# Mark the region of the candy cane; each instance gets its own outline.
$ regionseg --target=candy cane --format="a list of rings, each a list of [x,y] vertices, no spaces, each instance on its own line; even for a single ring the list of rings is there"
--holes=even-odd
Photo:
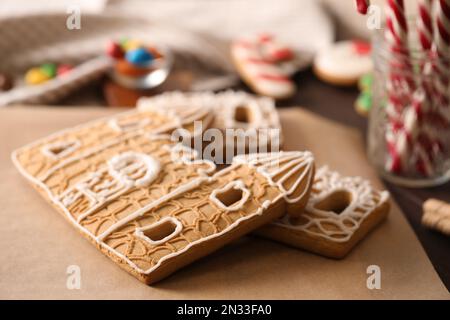
[[[409,60],[408,37],[408,27],[405,13],[404,0],[387,0],[388,3],[386,11],[386,24],[387,28],[386,33],[386,38],[392,55],[391,58],[391,72],[396,78],[400,79],[404,78],[408,81],[408,85],[413,86],[410,73],[412,68]]]
[[[434,110],[432,97],[435,97],[435,90],[425,81],[416,84],[408,46],[408,26],[405,11],[404,0],[388,0],[386,8],[386,40],[390,54],[389,61],[389,77],[387,85],[388,99],[387,113],[389,121],[386,132],[386,141],[389,157],[386,164],[387,170],[397,173],[419,173],[426,176],[433,175],[433,162],[443,145],[435,128],[437,123],[441,124],[448,123],[448,119]],[[417,27],[418,35],[422,49],[427,57],[433,46],[434,30],[432,14],[433,0],[420,0],[419,7],[419,17]],[[441,0],[441,13],[438,25],[440,36],[440,45],[436,46],[440,60],[449,58],[450,38],[450,0]],[[449,73],[448,66],[440,64],[438,69],[441,76],[440,89],[441,95],[448,94]],[[363,14],[367,13],[369,1],[356,1],[358,11]],[[431,71],[431,63],[427,67],[424,63],[421,68],[423,73]]]
[[[364,15],[367,14],[369,6],[370,6],[370,0],[356,0],[356,5],[358,12]]]
[[[417,30],[422,48],[424,51],[428,51],[432,48],[434,33],[434,29],[432,17],[432,9],[434,0],[420,0],[419,5],[418,13],[419,11],[419,16],[417,24]]]
[[[442,107],[449,107],[450,98],[449,97],[449,72],[450,50],[450,0],[439,0],[439,8],[437,16],[437,39],[433,49],[436,55],[436,70],[439,76],[436,82],[436,90],[439,96],[439,100]]]
[[[439,138],[439,131],[435,130],[432,126],[425,126],[424,111],[429,109],[430,102],[423,88],[419,88],[413,93],[412,104],[404,111],[402,119],[392,122],[386,135],[388,150],[390,157],[387,163],[387,167],[391,172],[402,173],[420,174],[424,176],[432,176],[434,173],[433,168],[433,164],[436,158],[442,151],[443,144]]]
[[[434,69],[437,75],[435,78],[435,90],[437,98],[437,105],[434,112],[447,122],[447,125],[441,129],[440,134],[443,136],[447,135],[447,137],[450,135],[448,123],[450,120],[450,90],[449,86],[450,80],[450,6],[450,0],[439,0],[436,20],[437,22],[437,35],[433,49],[435,65],[434,63]],[[446,153],[450,152],[450,139],[446,138],[441,152]]]
[[[429,81],[431,77],[430,73],[433,68],[433,63],[428,60],[433,60],[433,54],[431,54],[431,49],[433,48],[434,34],[433,7],[434,0],[419,0],[418,10],[417,31],[419,40],[423,54],[421,58],[424,60],[421,64],[421,68],[422,76],[426,81],[421,81],[426,93],[431,101],[436,95],[433,87]]]
[[[387,111],[390,121],[387,128],[386,137],[390,159],[387,163],[387,170],[392,172],[399,173],[403,172],[407,166],[409,145],[409,140],[408,133],[404,129],[403,116],[405,107],[409,104],[408,100],[414,87],[409,58],[408,41],[408,28],[405,13],[404,0],[388,0],[386,8],[386,29],[385,36],[389,49],[391,55],[389,59],[390,67],[390,73],[387,85],[388,95],[388,100]]]
[[[424,60],[421,64],[421,76],[423,80],[420,84],[422,87],[413,96],[412,106],[409,111],[415,115],[410,120],[409,129],[412,134],[412,139],[410,148],[412,149],[411,161],[415,164],[415,170],[425,176],[429,176],[433,174],[432,167],[432,152],[425,141],[433,141],[429,127],[430,123],[425,116],[433,111],[433,101],[435,96],[434,89],[429,83],[430,75],[429,73],[431,65],[428,61],[430,57],[430,50],[432,49],[434,34],[434,29],[432,16],[433,0],[419,0],[418,9],[417,32],[423,55],[421,56]]]

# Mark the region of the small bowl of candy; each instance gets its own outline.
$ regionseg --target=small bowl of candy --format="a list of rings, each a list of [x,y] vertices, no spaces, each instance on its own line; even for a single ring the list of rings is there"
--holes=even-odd
[[[117,83],[125,87],[133,89],[149,89],[157,87],[165,81],[169,74],[173,63],[173,56],[170,51],[166,47],[159,45],[149,45],[134,39],[125,39],[119,42],[111,41],[108,45],[106,51],[108,55],[114,59],[114,66],[110,74],[113,80]]]

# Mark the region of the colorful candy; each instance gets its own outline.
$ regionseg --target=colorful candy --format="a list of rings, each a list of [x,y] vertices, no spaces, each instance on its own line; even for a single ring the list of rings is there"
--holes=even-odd
[[[58,76],[63,76],[69,73],[73,68],[71,65],[65,64],[60,64],[58,65],[54,63],[45,63],[37,67],[32,68],[27,71],[25,75],[25,83],[29,85],[36,85],[41,84],[53,79]]]
[[[73,70],[73,66],[72,66],[68,64],[62,64],[58,66],[57,71],[57,76],[64,76],[68,74]]]
[[[145,48],[140,48],[132,50],[126,52],[125,57],[125,58],[128,62],[132,64],[140,67],[144,67],[148,66],[151,61],[155,59],[154,58],[152,54],[148,52]]]
[[[110,41],[107,45],[106,52],[109,56],[115,59],[122,59],[124,56],[124,51],[121,45],[116,42],[112,41]]]
[[[145,46],[142,41],[135,39],[124,38],[119,41],[111,41],[106,49],[106,53],[111,57],[115,59],[114,71],[117,76],[123,76],[133,78],[139,78],[147,75],[155,69],[154,61],[160,59],[164,59],[164,56],[153,46]]]
[[[43,73],[46,74],[48,78],[53,78],[56,76],[56,72],[57,68],[56,64],[52,63],[46,63],[42,65],[41,64],[40,68]]]
[[[25,75],[25,82],[29,85],[35,85],[44,83],[51,79],[42,69],[38,67],[39,68],[33,68],[27,71]]]
[[[122,43],[122,49],[126,52],[133,50],[135,50],[143,47],[142,43],[138,40],[135,40],[131,39],[133,40],[128,40]]]

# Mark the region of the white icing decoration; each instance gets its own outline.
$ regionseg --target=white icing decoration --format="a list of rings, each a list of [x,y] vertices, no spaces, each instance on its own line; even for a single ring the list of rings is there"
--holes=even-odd
[[[191,181],[178,187],[171,192],[161,197],[153,202],[148,204],[142,208],[129,215],[115,223],[111,226],[105,231],[101,234],[96,237],[97,241],[101,241],[116,230],[130,222],[144,215],[145,213],[159,205],[170,200],[201,185],[201,184],[209,179],[205,177],[200,177]]]
[[[241,128],[248,131],[238,131],[235,133],[245,136],[251,136],[252,133],[262,134],[261,141],[271,141],[274,135],[274,130],[256,131],[259,129],[275,129],[281,131],[281,126],[279,116],[276,110],[275,103],[273,99],[266,97],[260,97],[243,92],[239,92],[229,90],[221,93],[205,92],[192,93],[172,92],[167,92],[159,96],[148,98],[143,98],[138,101],[138,110],[145,111],[160,112],[157,110],[164,110],[168,113],[176,113],[180,110],[193,109],[194,113],[196,108],[210,108],[214,113],[214,123],[213,127],[223,130],[228,129],[236,129]],[[247,107],[252,121],[248,123],[237,122],[235,118],[235,112],[238,107]]]
[[[81,142],[78,140],[72,140],[74,141],[69,141],[57,142],[45,145],[41,148],[41,152],[46,156],[52,159],[57,160],[61,159],[67,156],[72,153],[76,150],[81,147]],[[62,149],[62,151],[56,153],[55,150],[59,150],[57,149]]]
[[[199,177],[173,190],[169,193],[136,211],[112,225],[104,232],[97,236],[81,225],[82,220],[108,202],[115,199],[129,191],[131,183],[141,186],[149,185],[159,171],[159,163],[149,155],[132,152],[127,152],[111,159],[108,163],[97,172],[87,173],[87,177],[59,195],[53,193],[44,181],[59,169],[81,159],[103,151],[110,147],[137,136],[142,135],[148,135],[149,139],[165,139],[168,135],[160,135],[170,128],[177,129],[175,124],[164,125],[155,129],[146,131],[138,130],[123,134],[119,137],[103,144],[87,149],[75,156],[60,162],[38,177],[32,176],[21,164],[18,158],[19,153],[40,144],[49,139],[59,138],[65,134],[78,129],[87,128],[91,126],[108,124],[111,118],[94,121],[71,129],[64,130],[30,144],[12,153],[12,160],[22,175],[45,192],[50,202],[60,209],[74,226],[89,238],[94,240],[98,246],[109,252],[127,263],[138,273],[149,274],[160,267],[162,263],[189,250],[194,246],[209,240],[222,236],[243,222],[260,215],[273,204],[287,195],[281,194],[271,201],[267,200],[255,211],[235,221],[219,232],[192,242],[181,250],[163,257],[151,268],[144,270],[140,268],[128,258],[104,242],[104,238],[119,228],[141,216],[153,208],[167,201],[199,186],[203,183],[213,182],[218,177],[236,169],[237,164],[221,171],[212,177],[205,176],[216,166],[210,161],[197,160],[190,156],[182,155],[177,160],[188,164],[205,163],[211,167],[206,170],[199,170]],[[84,195],[89,199],[90,207],[76,219],[67,208]],[[185,119],[198,119],[198,116],[193,115],[179,118],[174,123],[186,124]],[[179,154],[180,149],[187,151],[184,147],[174,145],[167,150]],[[111,180],[102,181],[101,176],[111,174]],[[195,151],[190,150],[191,155],[196,156]],[[126,114],[135,115],[135,111]],[[130,164],[125,160],[131,160]]]
[[[272,186],[276,186],[283,195],[287,203],[294,203],[300,201],[305,195],[313,179],[313,174],[314,158],[311,152],[281,152],[279,153],[253,154],[234,157],[233,164],[245,164],[253,168],[267,179]],[[292,198],[292,196],[297,190],[299,185],[306,180],[307,182],[307,186],[299,196]],[[297,176],[295,181],[287,191],[284,184],[289,178]],[[285,171],[288,171],[281,177],[278,176]]]
[[[281,129],[279,117],[275,107],[275,103],[273,99],[265,97],[258,97],[242,92],[228,91],[218,94],[218,102],[215,108],[216,112],[216,118],[218,118],[219,125],[221,129],[230,128],[258,129],[269,128]],[[251,121],[247,124],[236,121],[235,117],[236,109],[239,107],[246,107],[251,116]]]
[[[132,152],[128,152],[115,156],[108,161],[109,174],[124,185],[129,186],[144,187],[149,185],[158,175],[161,169],[160,164],[157,160],[150,156],[145,154]]]
[[[314,218],[307,214],[303,215],[302,218],[308,221],[302,225],[295,225],[291,223],[290,217],[286,216],[274,223],[274,225],[293,230],[296,230],[321,237],[331,241],[340,243],[349,241],[361,224],[377,207],[389,200],[389,193],[385,191],[381,192],[374,190],[369,181],[363,179],[359,177],[342,177],[336,172],[330,171],[327,167],[323,167],[316,173],[316,180],[313,188],[319,190],[318,192],[312,192],[305,211],[314,215]],[[331,195],[341,191],[351,193],[351,201],[348,207],[342,212],[338,214],[331,211],[318,210],[316,206],[322,201]],[[339,226],[342,231],[332,231],[325,228],[321,225],[329,223]],[[380,201],[374,201],[373,196],[375,192],[378,196]],[[315,232],[311,230],[312,225],[320,230],[320,232]],[[347,225],[348,222],[351,226]]]
[[[78,155],[68,158],[52,167],[43,175],[38,179],[44,181],[56,171],[65,166],[88,156],[99,152],[128,139],[141,135],[148,134],[154,136],[160,136],[165,133],[172,133],[173,130],[181,128],[182,126],[194,121],[203,119],[204,127],[212,123],[213,115],[211,108],[206,103],[192,110],[169,110],[162,109],[153,111],[166,117],[172,121],[152,130],[145,130],[141,129],[120,131],[125,134],[101,145],[90,148]],[[92,121],[84,124],[56,132],[45,138],[36,141],[27,145],[23,148],[31,148],[45,141],[53,139],[60,138],[67,133],[73,131],[104,124],[105,123],[114,130],[114,123],[119,123],[119,119],[123,119],[128,116],[132,117],[147,112],[144,107],[142,110],[136,110],[125,112],[115,116]],[[50,148],[59,147],[62,142],[52,144],[48,144],[41,148],[41,152],[45,155],[57,160],[59,160],[66,156],[83,147],[79,140],[71,141],[75,144],[63,153],[59,153],[58,156],[48,150]],[[146,123],[140,123],[140,125],[145,126],[151,123],[150,121]]]
[[[142,134],[139,130],[122,136],[107,142],[102,145],[95,147],[89,149],[79,154],[79,155],[68,158],[58,163],[54,166],[49,169],[46,173],[37,178],[44,181],[49,177],[55,172],[71,163],[72,163],[89,156],[100,152],[112,146]]]
[[[96,172],[88,174],[87,178],[79,182],[75,185],[67,190],[57,197],[60,202],[66,207],[70,206],[81,197],[84,195],[90,200],[90,207],[76,219],[78,223],[95,211],[111,200],[122,195],[130,189],[130,187],[120,183],[112,177],[108,180],[104,181],[100,184],[99,184],[101,176],[107,173],[107,168],[104,168]]]
[[[251,193],[246,187],[244,183],[240,180],[236,181],[232,181],[221,189],[215,189],[210,195],[210,200],[218,207],[223,210],[230,211],[236,211],[241,209],[248,200],[251,194]],[[241,190],[242,192],[242,198],[231,206],[225,206],[221,200],[217,198],[218,194],[224,193],[232,189]]]
[[[134,235],[146,241],[150,244],[154,246],[156,246],[164,243],[168,241],[176,236],[182,231],[183,227],[180,221],[177,219],[173,217],[165,217],[153,224],[143,227],[137,228],[136,227]],[[167,222],[171,222],[176,226],[174,232],[167,236],[162,239],[155,241],[151,239],[144,234],[145,231],[155,228]]]
[[[185,125],[201,120],[205,128],[210,126],[214,118],[211,106],[214,101],[214,94],[208,93],[198,95],[194,93],[168,92],[157,96],[149,98],[142,98],[137,101],[137,108],[142,112],[151,112],[164,115],[166,117],[174,119],[173,123],[177,128],[181,128]],[[162,127],[153,133],[157,133],[155,134],[168,132],[165,127]],[[194,132],[193,134],[194,138],[202,132]]]
[[[222,236],[235,228],[243,222],[263,214],[264,210],[267,210],[271,205],[284,197],[283,193],[271,201],[267,200],[254,212],[244,217],[238,219],[220,232],[211,235],[190,243],[181,250],[165,256],[158,260],[158,263],[151,268],[144,270],[140,268],[127,257],[103,242],[103,239],[117,229],[123,226],[129,222],[143,215],[148,211],[157,206],[167,201],[199,186],[203,183],[211,182],[218,177],[236,169],[236,165],[230,166],[229,168],[222,170],[212,177],[200,177],[179,187],[168,194],[140,209],[116,223],[103,233],[96,237],[79,223],[80,219],[76,221],[70,212],[56,196],[54,196],[50,189],[41,181],[32,176],[22,167],[17,158],[17,150],[12,155],[12,160],[20,172],[29,180],[44,190],[47,194],[51,202],[60,208],[66,215],[71,222],[83,233],[94,240],[99,246],[107,250],[129,264],[136,272],[147,275],[158,269],[163,262],[183,253],[187,251],[192,247],[209,240]],[[115,197],[120,196],[117,193]]]
[[[207,169],[199,168],[197,173],[206,174],[211,174],[216,170],[216,166],[214,162],[210,160],[206,159],[198,159],[198,152],[195,150],[184,145],[179,143],[172,145],[166,145],[162,147],[170,153],[171,160],[175,163],[179,162],[187,165],[199,165],[206,164],[209,168]]]
[[[141,120],[123,121],[122,121],[117,118],[112,118],[108,123],[112,129],[120,133],[133,131],[135,130],[142,129],[151,123],[150,119],[146,118]]]

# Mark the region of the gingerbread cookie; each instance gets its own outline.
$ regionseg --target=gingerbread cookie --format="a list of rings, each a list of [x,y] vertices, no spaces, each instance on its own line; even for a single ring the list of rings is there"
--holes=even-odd
[[[279,220],[258,230],[257,234],[267,238],[273,239],[323,256],[340,259],[346,256],[352,248],[386,217],[390,208],[388,192],[384,191],[380,192],[374,189],[369,182],[358,177],[342,177],[336,172],[330,171],[327,167],[323,167],[317,172],[311,195],[305,210],[299,218],[292,218],[292,216],[286,216]]]
[[[424,203],[423,208],[424,214],[422,220],[422,224],[429,228],[439,231],[446,235],[450,235],[450,204],[439,200],[434,199],[430,199]]]
[[[256,92],[256,93],[276,99],[285,99],[294,95],[296,91],[296,87],[290,77],[296,70],[296,57],[293,50],[283,45],[278,43],[274,37],[269,35],[258,35],[260,36],[248,37],[239,39],[232,44],[231,53],[232,59],[239,73],[246,84]]]
[[[138,279],[148,284],[158,281],[191,262],[200,258],[251,231],[282,216],[286,211],[297,212],[305,206],[310,192],[309,184],[314,172],[314,160],[310,153],[284,153],[268,155],[265,170],[259,172],[254,163],[240,159],[228,168],[214,174],[216,166],[211,161],[199,159],[197,151],[171,140],[170,131],[180,129],[191,130],[195,121],[207,122],[211,120],[209,109],[197,108],[195,113],[190,109],[176,114],[169,112],[134,111],[60,132],[24,147],[14,152],[12,158],[18,169],[47,200],[102,252]],[[288,171],[277,171],[277,166],[280,162],[293,169]],[[275,177],[271,172],[279,172]]]
[[[373,63],[371,57],[371,46],[367,43],[359,41],[345,41],[343,42],[339,42],[330,47],[319,52],[314,61],[314,70],[316,75],[325,82],[335,85],[342,86],[352,86],[357,84],[359,78],[366,74],[371,72],[373,68]]]
[[[221,93],[203,92],[181,93],[183,92],[169,92],[153,97],[140,99],[137,104],[139,110],[174,110],[178,109],[187,110],[191,108],[204,106],[211,107],[214,113],[214,121],[211,126],[222,131],[222,135],[223,141],[212,141],[223,145],[224,150],[222,159],[214,159],[216,163],[229,163],[234,155],[244,153],[264,153],[274,150],[278,150],[282,144],[282,136],[280,120],[275,107],[275,103],[273,99],[230,90]]]

